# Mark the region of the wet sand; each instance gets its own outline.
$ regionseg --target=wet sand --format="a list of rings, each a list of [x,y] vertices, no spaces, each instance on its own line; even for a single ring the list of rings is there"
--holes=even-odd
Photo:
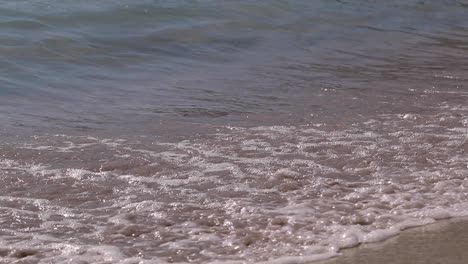
[[[391,264],[461,264],[468,263],[468,218],[453,218],[455,219],[444,220],[437,223],[421,227],[413,228],[404,231],[399,235],[382,242],[376,243],[363,244],[356,248],[347,249],[342,251],[340,256],[323,261],[314,262],[313,264]]]

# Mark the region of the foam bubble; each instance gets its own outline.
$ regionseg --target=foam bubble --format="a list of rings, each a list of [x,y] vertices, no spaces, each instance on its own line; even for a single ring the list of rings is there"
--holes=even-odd
[[[12,259],[23,254],[37,262],[65,263],[69,260],[85,262],[157,263],[174,262],[304,263],[337,255],[342,248],[384,240],[408,228],[429,224],[440,219],[468,215],[466,136],[466,128],[463,122],[466,109],[450,106],[435,114],[383,115],[348,126],[316,126],[312,123],[303,125],[247,128],[240,127],[219,129],[216,134],[198,136],[179,142],[159,142],[151,138],[125,139],[101,139],[97,137],[38,137],[17,146],[4,147],[0,167],[2,193],[9,195],[0,197],[1,220],[10,224],[2,231],[0,253]]]

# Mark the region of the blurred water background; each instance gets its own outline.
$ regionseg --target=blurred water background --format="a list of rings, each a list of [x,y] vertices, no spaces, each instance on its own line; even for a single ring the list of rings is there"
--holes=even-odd
[[[399,104],[412,90],[429,89],[443,81],[441,76],[463,74],[467,66],[466,54],[467,4],[462,1],[234,1],[185,0],[165,1],[66,1],[43,0],[39,1],[3,1],[0,5],[0,54],[1,72],[0,109],[2,126],[51,127],[75,129],[102,129],[129,126],[143,128],[161,118],[215,122],[219,119],[244,120],[247,115],[276,114],[345,113],[359,108],[366,112],[405,107]]]

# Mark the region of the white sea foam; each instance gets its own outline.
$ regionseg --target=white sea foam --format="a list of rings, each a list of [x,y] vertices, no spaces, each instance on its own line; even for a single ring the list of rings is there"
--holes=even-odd
[[[468,215],[466,136],[466,124],[459,108],[443,113],[444,118],[412,114],[411,118],[385,115],[373,120],[342,128],[301,126],[284,126],[228,129],[224,132],[172,143],[152,141],[67,137],[52,143],[47,137],[37,138],[4,154],[0,166],[6,196],[0,197],[1,220],[10,223],[0,239],[0,248],[8,261],[14,262],[20,257],[40,263],[68,263],[91,262],[136,263],[195,262],[218,263],[304,263],[337,255],[340,249],[383,240],[409,228],[428,224],[441,219]]]

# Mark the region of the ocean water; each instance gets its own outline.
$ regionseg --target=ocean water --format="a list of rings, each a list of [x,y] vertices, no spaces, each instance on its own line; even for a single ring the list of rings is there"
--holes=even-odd
[[[468,215],[468,1],[347,1],[312,1],[114,0],[91,1],[7,0],[0,2],[0,263],[305,263],[338,255],[340,249],[383,240],[411,227],[428,224],[446,218]]]

